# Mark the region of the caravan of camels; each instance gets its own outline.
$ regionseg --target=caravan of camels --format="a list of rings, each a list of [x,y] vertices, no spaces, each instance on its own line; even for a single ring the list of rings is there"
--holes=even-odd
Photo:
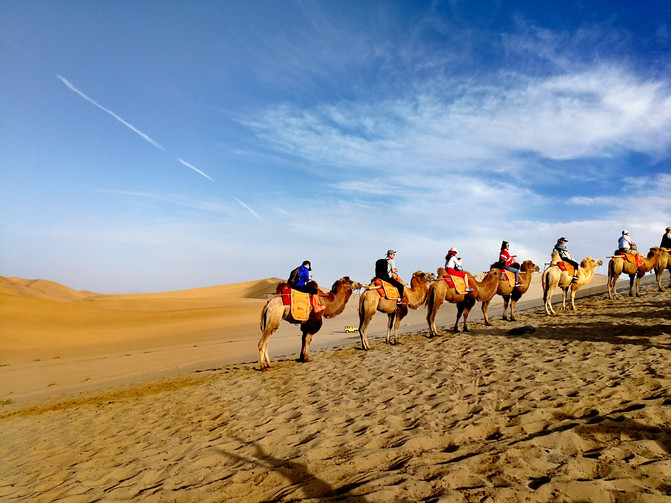
[[[342,313],[355,290],[362,290],[359,301],[359,332],[363,351],[372,349],[365,333],[376,311],[387,314],[386,344],[392,344],[391,330],[394,329],[393,344],[400,344],[398,332],[401,321],[411,310],[426,306],[426,318],[430,338],[439,335],[435,321],[440,306],[445,302],[456,304],[457,312],[453,331],[458,332],[459,320],[463,317],[463,331],[468,333],[467,316],[477,302],[481,303],[485,326],[492,325],[487,313],[488,306],[496,294],[503,298],[503,320],[507,320],[508,305],[510,308],[510,320],[515,321],[515,305],[529,288],[533,274],[541,269],[529,259],[518,264],[508,252],[508,243],[503,241],[500,258],[479,280],[463,268],[454,247],[447,254],[445,267],[439,267],[436,275],[419,270],[414,273],[408,286],[398,277],[394,261],[395,251],[389,249],[386,259],[377,260],[374,278],[366,285],[344,277],[335,282],[331,290],[325,293],[309,278],[310,262],[305,260],[302,267],[292,271],[289,281],[279,283],[275,292],[262,309],[260,324],[262,336],[258,344],[260,367],[263,371],[273,368],[268,351],[268,339],[279,327],[282,320],[299,325],[302,333],[302,345],[299,361],[309,362],[308,350],[313,336],[322,328],[323,318],[332,318]],[[621,274],[628,274],[630,278],[630,297],[634,292],[640,297],[640,279],[654,268],[659,291],[663,290],[661,279],[664,270],[671,272],[671,228],[667,228],[661,247],[651,247],[647,256],[639,255],[634,244],[628,238],[628,231],[624,231],[618,247],[608,262],[608,294],[610,299],[619,299],[614,285]],[[562,292],[562,309],[566,311],[569,294],[571,310],[576,310],[575,297],[578,290],[592,281],[597,267],[603,265],[603,261],[588,256],[579,263],[573,260],[563,244],[568,241],[562,237],[558,241],[541,275],[544,309],[548,315],[555,315],[551,300],[553,293],[558,286]]]

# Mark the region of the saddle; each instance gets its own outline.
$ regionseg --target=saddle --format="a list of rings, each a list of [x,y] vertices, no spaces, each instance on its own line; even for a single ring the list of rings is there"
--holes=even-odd
[[[622,252],[618,250],[616,254],[622,257],[626,261],[627,261],[636,265],[637,269],[641,267],[643,265],[642,258],[640,255],[635,255],[630,253],[624,252]]]
[[[559,267],[560,271],[566,271],[570,276],[574,276],[575,274],[575,267],[571,264],[567,262],[563,261],[560,261],[555,264]]]
[[[377,289],[380,296],[386,299],[391,300],[398,300],[400,296],[399,293],[398,288],[387,282],[378,278],[374,278],[371,282],[369,289]]]
[[[510,285],[514,287],[515,283],[515,274],[510,271],[504,269],[500,269],[502,278],[507,278],[508,281]]]
[[[448,274],[444,274],[443,278],[446,282],[448,287],[453,289],[459,294],[466,294],[467,282],[466,284],[466,279],[467,278]],[[468,288],[473,286],[471,281],[468,277]]]
[[[318,301],[317,296],[290,288],[289,284],[284,284],[278,293],[281,297],[284,305],[290,307],[291,316],[297,321],[307,321],[309,317],[311,303],[314,307]]]

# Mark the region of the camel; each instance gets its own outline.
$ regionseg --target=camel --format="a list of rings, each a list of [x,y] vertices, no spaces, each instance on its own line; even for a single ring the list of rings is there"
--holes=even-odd
[[[458,324],[460,317],[464,315],[463,331],[468,333],[467,318],[469,313],[476,301],[483,302],[483,311],[486,326],[490,324],[484,304],[489,302],[496,293],[501,274],[499,269],[490,270],[479,283],[471,274],[467,273],[473,287],[473,290],[464,294],[458,294],[454,288],[450,288],[446,281],[442,279],[446,272],[445,268],[438,268],[438,280],[431,285],[427,294],[426,304],[427,308],[427,321],[429,328],[429,338],[439,334],[435,325],[435,318],[440,307],[444,301],[457,304],[457,317],[452,332],[459,333]]]
[[[664,290],[663,289],[661,282],[662,275],[665,269],[669,269],[668,270],[670,274],[669,279],[669,288],[671,288],[671,250],[662,248],[660,248],[660,253],[658,263],[655,268],[657,284],[658,284],[658,289],[660,292]]]
[[[636,296],[640,298],[640,279],[648,272],[654,269],[658,264],[660,257],[660,247],[651,247],[647,257],[641,256],[642,266],[638,267],[634,264],[617,255],[611,258],[608,264],[608,293],[610,299],[618,299],[616,288],[616,282],[622,273],[628,274],[630,278],[630,285],[629,296],[632,296],[633,290],[634,280],[636,280]]]
[[[516,321],[514,310],[516,303],[528,289],[534,272],[539,272],[540,268],[530,260],[526,260],[521,264],[519,278],[523,286],[515,287],[512,286],[505,275],[501,275],[496,294],[503,296],[503,311],[502,320],[507,320],[507,311],[509,303],[510,305],[510,321]],[[483,310],[487,309],[483,303]],[[496,267],[496,264],[492,264],[492,267]]]
[[[562,309],[566,310],[566,300],[569,288],[571,289],[570,297],[572,310],[576,310],[575,301],[575,296],[577,291],[581,286],[586,285],[593,279],[595,267],[603,265],[602,260],[596,260],[591,257],[587,257],[580,263],[580,267],[577,273],[578,279],[574,282],[567,271],[562,271],[557,264],[560,260],[558,255],[555,251],[552,255],[552,265],[545,270],[542,275],[543,297],[546,314],[556,314],[552,307],[551,300],[552,294],[557,286],[561,289],[563,294],[562,305]]]
[[[404,294],[403,303],[399,305],[395,300],[386,299],[380,295],[377,289],[368,289],[361,296],[359,310],[360,323],[359,328],[363,350],[370,350],[371,348],[366,336],[366,330],[376,311],[387,313],[388,317],[386,343],[390,345],[390,335],[392,324],[394,324],[394,344],[399,345],[398,332],[401,320],[408,314],[408,308],[416,309],[424,303],[428,289],[428,283],[435,280],[435,275],[431,273],[425,273],[417,270],[412,276],[410,288],[404,288]]]
[[[281,297],[277,296],[270,299],[264,306],[261,313],[260,328],[263,333],[258,345],[261,371],[265,371],[274,367],[271,363],[268,352],[268,339],[277,329],[283,319],[293,324],[301,324],[302,346],[299,361],[304,362],[310,361],[308,351],[313,335],[319,331],[323,322],[323,318],[332,318],[342,313],[353,291],[362,287],[360,283],[353,281],[347,276],[340,279],[333,284],[331,291],[326,294],[320,294],[319,301],[326,308],[315,314],[311,305],[308,321],[297,321],[291,315],[290,306],[285,306]],[[285,283],[280,283],[277,288],[278,293]]]

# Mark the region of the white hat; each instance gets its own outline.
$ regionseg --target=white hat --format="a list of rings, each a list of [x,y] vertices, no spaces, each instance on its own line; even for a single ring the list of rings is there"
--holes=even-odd
[[[629,231],[625,229],[625,230],[622,231],[622,235],[630,234],[629,233]]]
[[[459,251],[455,248],[457,247],[454,247],[450,248],[449,252],[453,252],[455,254],[459,253],[457,252]]]

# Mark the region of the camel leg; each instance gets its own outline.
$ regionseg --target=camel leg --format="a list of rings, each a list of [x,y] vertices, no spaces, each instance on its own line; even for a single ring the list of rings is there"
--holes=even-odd
[[[629,296],[632,297],[633,295],[633,290],[635,278],[635,275],[631,274],[629,275],[630,279],[630,283]]]
[[[302,346],[299,361],[304,363],[310,361],[309,356],[309,346],[311,342],[313,335],[319,331],[323,323],[322,319],[311,318],[305,322],[301,324],[301,330],[303,334],[302,339]]]
[[[487,312],[490,301],[485,301],[487,302],[482,302],[482,306],[481,306],[484,318],[485,324],[487,326],[492,326],[492,324],[489,319],[488,317],[488,313]],[[505,318],[505,313],[504,316]]]
[[[641,296],[640,287],[640,282],[641,278],[645,275],[645,272],[639,272],[636,276],[636,296],[639,297]]]
[[[576,306],[575,305],[575,298],[577,290],[575,290],[571,289],[570,296],[571,308],[573,311],[577,310]]]
[[[362,349],[367,350],[372,349],[367,339],[366,332],[368,326],[373,317],[375,310],[371,313],[366,313],[363,304],[360,307],[360,320],[359,331],[362,345]]]
[[[390,343],[390,336],[392,327],[394,324],[395,319],[396,315],[395,311],[391,313],[388,313],[387,328],[386,339],[385,341],[388,346]]]
[[[398,337],[398,332],[402,319],[408,314],[408,309],[407,305],[402,305],[398,307],[396,312],[394,328],[395,332],[395,338],[394,345],[401,345],[400,341]]]
[[[566,311],[567,309],[566,301],[567,299],[568,291],[568,287],[566,288],[561,288],[562,292],[562,310]]]
[[[463,314],[463,332],[469,332],[467,324],[467,319],[471,309],[475,304],[475,300],[470,299],[466,298],[463,302],[461,307]],[[458,321],[459,317],[459,312],[456,320]]]
[[[432,294],[430,298],[427,307],[427,320],[429,331],[429,337],[433,337],[439,335],[435,324],[435,319],[438,311],[440,307],[445,300],[443,296],[436,296]]]
[[[610,271],[609,269],[608,287],[609,299],[613,300],[617,300],[619,299],[616,288],[616,284],[618,279],[619,279],[620,273],[614,270]],[[611,294],[612,291],[612,296]]]
[[[262,336],[258,344],[259,354],[260,368],[263,372],[274,367],[270,360],[268,350],[268,342],[269,338],[279,327],[282,318],[284,313],[284,306],[280,309],[272,307],[270,308],[266,305],[261,315],[261,322]]]
[[[507,311],[510,299],[510,295],[502,295],[503,301],[503,311],[502,320],[507,321]],[[513,315],[512,314],[513,310],[512,306],[513,304],[511,302],[511,320],[513,319]]]
[[[464,308],[463,303],[457,303],[457,312],[455,324],[453,328],[453,332],[458,333],[459,331],[458,327],[458,323],[461,317],[464,310]]]

